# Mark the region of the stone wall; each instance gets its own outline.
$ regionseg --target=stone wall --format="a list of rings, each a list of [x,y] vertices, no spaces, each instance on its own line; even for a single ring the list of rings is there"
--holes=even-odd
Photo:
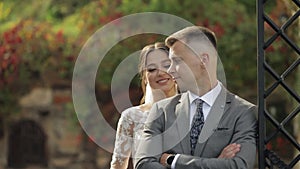
[[[69,168],[76,169],[87,168],[91,169],[95,168],[100,169],[108,166],[111,154],[101,149],[88,139],[83,138],[87,138],[77,121],[72,105],[71,88],[34,88],[26,95],[20,99],[19,103],[21,107],[21,112],[16,115],[9,118],[4,125],[4,137],[0,141],[0,152],[0,169],[5,168],[10,168],[8,161],[9,152],[12,152],[9,144],[22,144],[23,142],[10,140],[13,126],[18,124],[23,121],[29,121],[39,127],[45,135],[46,140],[45,153],[46,151],[47,166],[32,165],[22,168],[45,168],[62,169]],[[22,152],[12,156],[19,159],[24,158],[28,159],[20,154],[27,152]],[[30,132],[24,135],[30,137]],[[32,152],[36,150],[28,150]]]

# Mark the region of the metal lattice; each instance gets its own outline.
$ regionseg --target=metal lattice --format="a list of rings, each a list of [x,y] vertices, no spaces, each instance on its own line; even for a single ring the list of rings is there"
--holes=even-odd
[[[296,10],[291,15],[286,18],[280,26],[274,18],[270,17],[266,11],[267,7],[267,0],[257,0],[258,44],[258,119],[259,123],[258,152],[259,159],[258,163],[260,169],[269,168],[293,168],[300,161],[300,145],[296,138],[296,136],[287,129],[287,125],[296,118],[300,111],[300,101],[299,92],[295,86],[291,86],[286,80],[287,77],[292,76],[296,77],[300,82],[300,75],[296,73],[292,75],[292,72],[296,72],[300,67],[300,51],[299,46],[300,32],[300,23],[296,24],[298,28],[294,29],[298,34],[293,33],[296,38],[292,38],[287,33],[289,28],[295,25],[295,23],[300,22],[300,0],[285,0],[294,6]],[[275,43],[281,39],[286,46],[294,52],[294,57],[292,62],[282,71],[278,72],[277,67],[269,63],[266,57],[266,51]],[[271,98],[274,91],[280,87],[287,93],[294,102],[294,109],[289,112],[283,112],[284,117],[280,119],[276,118],[274,114],[269,110],[267,108],[266,100]],[[290,160],[283,159],[272,150],[276,148],[266,146],[273,139],[279,135],[281,135],[287,142],[297,152]],[[266,26],[274,32],[268,37],[266,35]],[[273,130],[269,131],[267,129],[267,124],[273,127]],[[267,78],[272,79],[270,84],[266,85]],[[288,57],[283,55],[280,57]],[[275,0],[270,1],[276,2]]]

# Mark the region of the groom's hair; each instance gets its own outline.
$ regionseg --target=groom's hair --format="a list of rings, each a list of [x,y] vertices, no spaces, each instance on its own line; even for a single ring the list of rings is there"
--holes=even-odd
[[[199,40],[209,40],[210,43],[216,50],[217,46],[217,40],[215,35],[214,32],[207,28],[200,26],[191,26],[183,29],[174,33],[168,37],[165,41],[166,46],[170,47],[173,46],[176,41],[183,41],[186,43],[194,39]]]

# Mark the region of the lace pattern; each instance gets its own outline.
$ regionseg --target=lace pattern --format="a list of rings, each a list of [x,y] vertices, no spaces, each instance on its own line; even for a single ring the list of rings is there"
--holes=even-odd
[[[117,130],[115,145],[111,163],[111,169],[127,169],[128,165],[129,158],[132,157],[134,161],[134,159],[137,147],[137,142],[140,138],[142,134],[142,132],[148,113],[149,112],[144,112],[138,107],[140,106],[136,106],[127,109],[123,112],[122,113],[118,123]]]

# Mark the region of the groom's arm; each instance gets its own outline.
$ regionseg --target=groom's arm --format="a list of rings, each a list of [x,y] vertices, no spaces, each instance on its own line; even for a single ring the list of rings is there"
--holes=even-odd
[[[175,166],[176,169],[184,169],[188,168],[193,169],[209,168],[213,169],[226,168],[230,169],[241,168],[253,168],[255,162],[256,152],[256,145],[257,125],[256,116],[255,118],[256,109],[254,106],[243,112],[240,117],[236,122],[235,128],[236,132],[233,136],[231,143],[236,143],[240,144],[240,151],[232,158],[204,158],[181,154],[177,160]],[[154,168],[161,169],[167,169],[159,163],[160,159],[163,149],[162,134],[164,130],[164,117],[162,110],[158,109],[156,103],[150,112],[150,118],[149,123],[146,124],[144,132],[144,139],[141,143],[138,149],[137,154],[138,159],[135,164],[136,169],[150,169]]]
[[[166,167],[165,167],[159,163],[159,159],[161,156],[163,149],[162,134],[164,130],[164,115],[162,111],[163,110],[159,110],[157,104],[154,104],[151,110],[150,110],[148,118],[146,123],[145,126],[141,140],[139,140],[139,144],[136,155],[136,159],[135,168],[138,169],[166,169]]]
[[[257,127],[257,123],[255,115],[256,111],[256,107],[252,107],[248,110],[243,112],[240,117],[238,121],[236,121],[236,134],[235,132],[232,139],[232,143],[237,143],[241,145],[240,150],[233,158],[207,158],[197,157],[189,155],[180,154],[175,164],[175,169],[205,169],[203,168],[218,169],[220,168],[225,169],[250,169],[254,167],[255,160],[256,154],[256,145]]]

